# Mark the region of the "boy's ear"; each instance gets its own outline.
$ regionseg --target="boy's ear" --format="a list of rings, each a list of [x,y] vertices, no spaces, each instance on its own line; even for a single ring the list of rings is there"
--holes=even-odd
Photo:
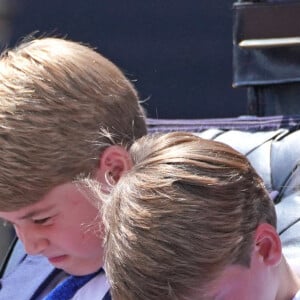
[[[257,227],[254,239],[255,246],[253,255],[255,255],[262,262],[266,265],[271,266],[277,265],[280,263],[282,256],[282,248],[280,239],[278,234],[273,226],[269,224],[265,223],[261,224]]]
[[[99,164],[98,168],[96,172],[96,178],[100,183],[109,184],[115,184],[119,180],[123,173],[131,169],[132,167],[132,161],[130,157],[129,152],[124,148],[120,146],[114,145],[105,149],[101,154],[99,160]]]

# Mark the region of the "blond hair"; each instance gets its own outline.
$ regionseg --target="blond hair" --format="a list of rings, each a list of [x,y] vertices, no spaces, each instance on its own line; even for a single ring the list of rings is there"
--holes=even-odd
[[[249,267],[254,231],[260,223],[266,222],[276,226],[276,217],[273,205],[261,179],[245,157],[225,144],[200,138],[188,133],[171,133],[144,137],[132,145],[131,152],[134,163],[134,168],[122,177],[110,195],[109,199],[104,206],[104,222],[106,229],[106,270],[111,283],[111,292],[114,299],[127,300],[147,299],[160,300],[188,299],[189,295],[202,293],[207,285],[229,264],[240,264]]]
[[[55,186],[74,179],[78,176],[91,174],[96,168],[101,151],[112,144],[119,144],[128,147],[137,138],[147,133],[144,113],[139,103],[137,93],[133,86],[114,64],[92,49],[79,43],[59,38],[46,37],[25,42],[12,50],[5,50],[0,59],[0,210],[5,211],[14,210],[36,202],[50,189]]]

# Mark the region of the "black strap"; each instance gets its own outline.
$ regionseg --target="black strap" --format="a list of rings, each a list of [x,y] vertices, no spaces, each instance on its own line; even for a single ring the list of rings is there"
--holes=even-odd
[[[287,1],[283,2],[270,2],[266,3],[260,2],[238,2],[234,4],[234,15],[233,38],[235,43],[238,44],[243,40],[256,39],[283,38],[300,36],[299,27],[300,29],[300,1],[292,2]]]

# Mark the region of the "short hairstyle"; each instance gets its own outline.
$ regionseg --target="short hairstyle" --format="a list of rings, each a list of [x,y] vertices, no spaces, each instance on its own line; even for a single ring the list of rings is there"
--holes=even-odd
[[[145,116],[134,87],[118,68],[111,62],[89,47],[63,38],[43,37],[22,43],[14,49],[3,51],[0,61],[0,210],[5,211],[15,210],[36,202],[54,186],[73,180],[78,176],[92,174],[97,165],[100,153],[111,144],[119,144],[127,148],[136,139],[146,134]]]
[[[244,156],[223,143],[202,139],[192,134],[176,132],[167,134],[158,134],[142,138],[133,144],[131,151],[134,167],[123,176],[113,190],[103,208],[104,224],[106,228],[106,263],[105,267],[111,283],[111,292],[114,299],[130,300],[145,299],[149,300],[188,299],[187,295],[204,292],[206,286],[221,273],[225,266],[232,264],[240,264],[246,267],[250,266],[250,258],[255,230],[260,223],[268,223],[275,227],[276,223],[275,209],[262,180]]]

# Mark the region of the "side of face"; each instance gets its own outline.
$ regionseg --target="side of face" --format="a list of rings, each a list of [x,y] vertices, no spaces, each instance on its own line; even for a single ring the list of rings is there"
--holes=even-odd
[[[98,210],[78,189],[76,185],[72,183],[68,183],[58,186],[53,189],[41,200],[35,204],[28,206],[17,211],[9,212],[1,212],[0,217],[10,222],[14,225],[17,235],[23,243],[27,253],[31,255],[42,255],[47,257],[49,261],[56,267],[62,269],[71,274],[80,275],[93,272],[100,268],[102,264],[102,238],[98,228],[97,222]]]
[[[262,224],[257,228],[254,240],[254,246],[251,255],[251,263],[249,267],[235,264],[227,266],[215,281],[211,283],[208,289],[208,299],[213,300],[254,300],[275,300],[279,287],[280,282],[279,267],[282,256],[280,240],[275,228],[268,224]]]
[[[9,212],[0,212],[0,218],[11,222],[14,226],[17,234],[23,243],[27,253],[31,255],[42,255],[48,258],[49,262],[56,267],[74,275],[84,275],[97,271],[103,264],[103,249],[102,242],[103,234],[100,229],[102,224],[99,218],[99,211],[98,206],[89,199],[86,194],[81,191],[75,183],[69,182],[55,187],[46,194],[41,200],[34,204],[18,210]],[[131,167],[127,151],[120,147],[112,146],[105,151],[100,159],[100,164],[95,175],[95,179],[99,181],[105,191],[107,189],[106,174],[111,174],[112,180],[117,181],[125,170]],[[102,199],[98,199],[100,203]]]

